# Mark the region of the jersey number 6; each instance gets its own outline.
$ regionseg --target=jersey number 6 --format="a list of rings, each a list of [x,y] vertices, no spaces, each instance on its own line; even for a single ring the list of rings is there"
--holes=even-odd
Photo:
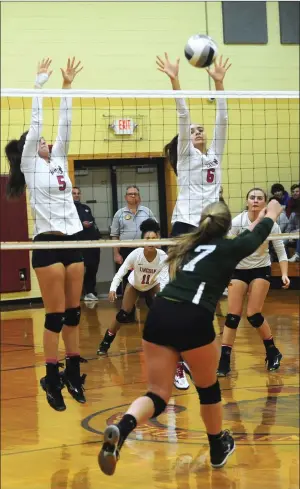
[[[59,184],[59,189],[60,191],[64,191],[66,188],[66,183],[64,179],[64,176],[63,175],[59,175],[58,177],[57,175],[57,179]]]
[[[207,182],[209,183],[213,183],[215,178],[215,169],[210,169],[208,170],[207,171]]]

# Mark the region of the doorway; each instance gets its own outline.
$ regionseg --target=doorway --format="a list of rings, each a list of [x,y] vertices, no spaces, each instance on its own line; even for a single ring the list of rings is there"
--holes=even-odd
[[[90,207],[94,216],[103,239],[110,239],[110,228],[114,214],[121,208],[125,206],[124,196],[129,185],[135,185],[140,188],[141,204],[151,209],[160,224],[162,237],[167,237],[167,216],[165,182],[164,165],[164,158],[146,158],[98,160],[75,160],[74,164],[75,176],[75,185],[81,187],[82,197],[81,201]],[[112,279],[115,273],[115,267],[112,248],[102,248],[100,263],[97,275],[97,291],[99,297],[107,297]]]

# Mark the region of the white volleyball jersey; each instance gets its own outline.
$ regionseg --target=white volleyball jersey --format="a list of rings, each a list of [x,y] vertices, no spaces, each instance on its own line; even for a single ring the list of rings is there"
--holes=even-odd
[[[165,264],[167,257],[166,253],[160,249],[156,249],[157,253],[155,259],[149,263],[144,254],[144,248],[137,248],[129,254],[114,277],[109,291],[116,291],[126,273],[130,270],[132,270],[128,278],[128,282],[136,289],[143,292],[151,289],[158,284],[160,285],[160,290],[162,290],[169,280],[168,265]]]
[[[178,196],[171,220],[172,224],[178,221],[198,227],[202,211],[208,204],[219,201],[219,193],[221,185],[221,164],[226,138],[227,124],[228,120],[226,99],[217,99],[216,120],[213,139],[209,148],[207,154],[203,154],[191,143],[190,115],[184,99],[176,99],[178,118],[179,131],[178,140],[177,180],[178,188]]]
[[[32,116],[30,128],[24,146],[21,163],[21,171],[23,172],[30,197],[30,202],[34,224],[34,236],[45,232],[58,231],[69,236],[83,230],[72,196],[72,184],[68,174],[67,156],[71,130],[72,99],[66,98],[61,98],[58,132],[56,140],[53,146],[49,163],[39,157],[38,152],[39,141],[42,136],[42,99],[34,96],[32,106]]]
[[[245,258],[237,265],[236,269],[249,269],[265,267],[271,265],[269,250],[269,242],[265,241],[254,253],[249,256]],[[249,228],[252,223],[249,218],[247,211],[244,211],[232,220],[232,226],[229,235],[236,236],[240,234],[244,231]],[[283,261],[287,261],[287,257],[284,245],[282,240],[274,240],[273,245],[277,255],[279,262]],[[270,234],[281,234],[281,230],[278,224],[274,223],[273,227]]]

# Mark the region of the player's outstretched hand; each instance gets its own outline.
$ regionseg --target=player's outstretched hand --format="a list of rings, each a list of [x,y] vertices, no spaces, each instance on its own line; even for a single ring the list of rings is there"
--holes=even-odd
[[[175,63],[173,63],[169,60],[168,55],[165,51],[165,59],[163,59],[159,56],[156,56],[156,63],[158,67],[158,70],[162,72],[167,74],[172,81],[178,77],[179,69],[179,65],[180,59],[181,58],[177,57]]]
[[[41,89],[43,86],[48,80],[52,73],[52,70],[49,69],[52,61],[50,58],[43,58],[38,64],[37,69],[37,73],[34,88],[39,89]]]
[[[64,69],[61,68],[64,84],[71,85],[76,76],[83,68],[84,67],[79,65],[81,65],[81,61],[75,62],[75,57],[73,57],[72,60],[68,57],[67,67]]]
[[[263,219],[266,215],[267,211],[267,207],[263,208],[259,213],[258,218],[259,221]]]
[[[216,58],[213,64],[214,65],[214,69],[207,68],[206,71],[215,82],[222,82],[226,74],[226,73],[231,66],[231,64],[228,64],[229,60],[229,58],[227,58],[224,63],[223,61],[223,56],[221,55],[218,60]]]
[[[52,73],[52,69],[50,72],[49,70],[52,60],[49,58],[43,58],[38,64],[37,71],[37,75],[43,74],[47,74],[49,79]]]
[[[266,212],[267,217],[269,217],[275,221],[273,222],[275,222],[282,211],[282,207],[280,203],[276,200],[274,199],[270,201],[267,206],[267,214]]]

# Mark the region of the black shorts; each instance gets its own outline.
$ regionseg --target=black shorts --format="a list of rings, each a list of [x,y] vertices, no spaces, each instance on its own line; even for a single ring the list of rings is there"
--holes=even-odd
[[[272,267],[268,266],[267,267],[263,267],[250,269],[235,269],[231,278],[232,279],[239,280],[244,282],[249,285],[253,280],[258,279],[263,279],[269,282],[270,282],[271,274],[271,268]]]
[[[62,263],[65,267],[73,263],[83,262],[83,257],[82,250],[78,249],[58,249],[52,248],[54,249],[41,249],[33,250],[32,257],[32,267],[35,268],[46,267],[58,263]],[[44,233],[38,235],[34,238],[34,242],[41,241],[72,241],[77,240],[71,235],[56,235]]]
[[[173,224],[171,232],[171,237],[174,237],[189,233],[197,229],[197,227],[187,223],[179,222],[181,221],[177,221]]]
[[[216,336],[213,324],[214,314],[201,306],[186,302],[176,302],[160,297],[156,297],[146,320],[143,335],[143,339],[152,343],[173,348],[178,352],[182,352],[207,345],[213,342]]]

